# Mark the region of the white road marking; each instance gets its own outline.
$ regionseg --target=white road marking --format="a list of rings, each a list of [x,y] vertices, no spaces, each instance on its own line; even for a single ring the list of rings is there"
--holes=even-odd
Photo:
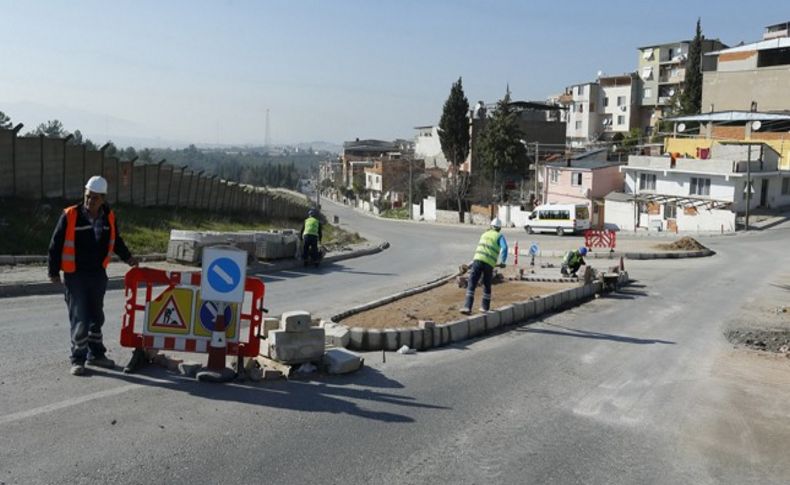
[[[0,416],[0,425],[11,423],[25,419],[49,413],[81,404],[87,402],[112,396],[119,395],[137,388],[144,388],[148,386],[141,384],[131,384],[101,391],[90,394],[73,398],[27,410]],[[172,381],[165,380],[141,376],[135,376],[142,379],[156,383],[172,384]]]
[[[212,270],[215,273],[227,283],[227,284],[232,285],[233,283],[233,278],[226,272],[220,267],[218,265],[214,265]]]

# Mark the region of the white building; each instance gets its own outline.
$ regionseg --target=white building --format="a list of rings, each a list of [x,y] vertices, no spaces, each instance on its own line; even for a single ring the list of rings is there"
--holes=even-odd
[[[425,168],[439,168],[446,171],[449,165],[442,151],[439,135],[438,126],[419,126],[414,129],[418,131],[415,140],[415,159],[421,159],[425,161]]]
[[[598,138],[602,131],[602,127],[599,110],[600,106],[600,87],[596,81],[572,86],[567,89],[568,94],[572,96],[568,111],[566,129],[566,140],[574,147],[583,147]]]
[[[597,141],[610,141],[615,134],[627,135],[630,130],[639,126],[639,83],[635,72],[616,76],[600,76],[597,81],[572,86],[566,89],[566,95],[556,98],[568,108],[566,131],[566,138],[573,147],[584,148]]]
[[[777,169],[779,154],[768,145],[761,143],[726,143],[722,142],[711,147],[711,158],[705,160],[682,158],[674,160],[670,157],[630,156],[628,165],[620,168],[625,174],[625,193],[610,193],[605,199],[605,225],[614,229],[632,231],[639,229],[683,232],[735,230],[735,215],[745,212],[747,179],[751,178],[752,194],[749,205],[753,209],[759,207],[773,208],[790,205],[790,177]]]

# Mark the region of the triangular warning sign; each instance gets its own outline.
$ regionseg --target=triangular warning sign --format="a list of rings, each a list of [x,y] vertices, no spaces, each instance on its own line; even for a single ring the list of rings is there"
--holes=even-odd
[[[178,329],[185,330],[187,327],[185,320],[180,312],[172,294],[171,294],[166,302],[150,326],[166,329]]]

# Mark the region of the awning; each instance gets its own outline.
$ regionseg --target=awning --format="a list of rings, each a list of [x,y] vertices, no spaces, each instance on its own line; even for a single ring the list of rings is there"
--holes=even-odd
[[[648,48],[643,51],[643,56],[642,54],[643,59],[648,60],[652,58],[654,50],[652,49],[654,48]]]
[[[634,196],[638,202],[652,202],[660,204],[674,204],[682,208],[691,207],[711,209],[729,209],[733,203],[729,201],[718,200],[706,198],[701,198],[690,196],[681,196],[658,194],[640,193]]]

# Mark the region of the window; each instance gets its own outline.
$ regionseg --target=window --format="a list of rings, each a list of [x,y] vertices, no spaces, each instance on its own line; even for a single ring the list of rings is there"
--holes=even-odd
[[[572,172],[571,175],[571,185],[574,186],[581,186],[582,184],[582,173],[580,172]]]
[[[617,106],[625,106],[626,104],[626,97],[624,96],[618,96],[617,99]]]
[[[586,220],[589,219],[589,209],[586,207],[576,207],[575,214],[576,219]],[[595,208],[597,209],[597,205]]]
[[[549,172],[550,182],[554,184],[559,182],[559,170],[554,169],[550,169]]]
[[[664,219],[676,219],[677,209],[677,207],[675,203],[669,204],[669,203],[664,205]]]
[[[645,88],[644,89],[644,98],[652,98],[652,88],[647,87]]]
[[[785,177],[782,179],[782,183],[781,194],[784,195],[790,195],[790,177]]]
[[[579,95],[583,95],[584,93],[584,87],[585,86],[581,85],[577,87],[577,94]]]
[[[604,97],[603,104],[604,107],[608,107],[609,103],[609,99],[608,97]]]
[[[584,105],[581,103],[579,103],[578,106],[578,111],[579,113],[583,113],[584,111]]]
[[[621,115],[618,115],[617,119],[617,123],[620,125],[624,125],[625,123],[625,116]]]
[[[639,185],[639,190],[656,190],[656,174],[646,174],[642,173],[644,174],[640,174]]]
[[[575,123],[575,129],[578,130],[582,129],[582,122],[581,120],[577,120]]]
[[[570,220],[570,212],[567,210],[540,210],[539,213],[539,219],[546,220]]]
[[[710,196],[710,178],[702,178],[692,177],[691,182],[689,194],[691,195]]]
[[[372,176],[370,175],[368,175],[367,178],[368,185],[372,185]]]

